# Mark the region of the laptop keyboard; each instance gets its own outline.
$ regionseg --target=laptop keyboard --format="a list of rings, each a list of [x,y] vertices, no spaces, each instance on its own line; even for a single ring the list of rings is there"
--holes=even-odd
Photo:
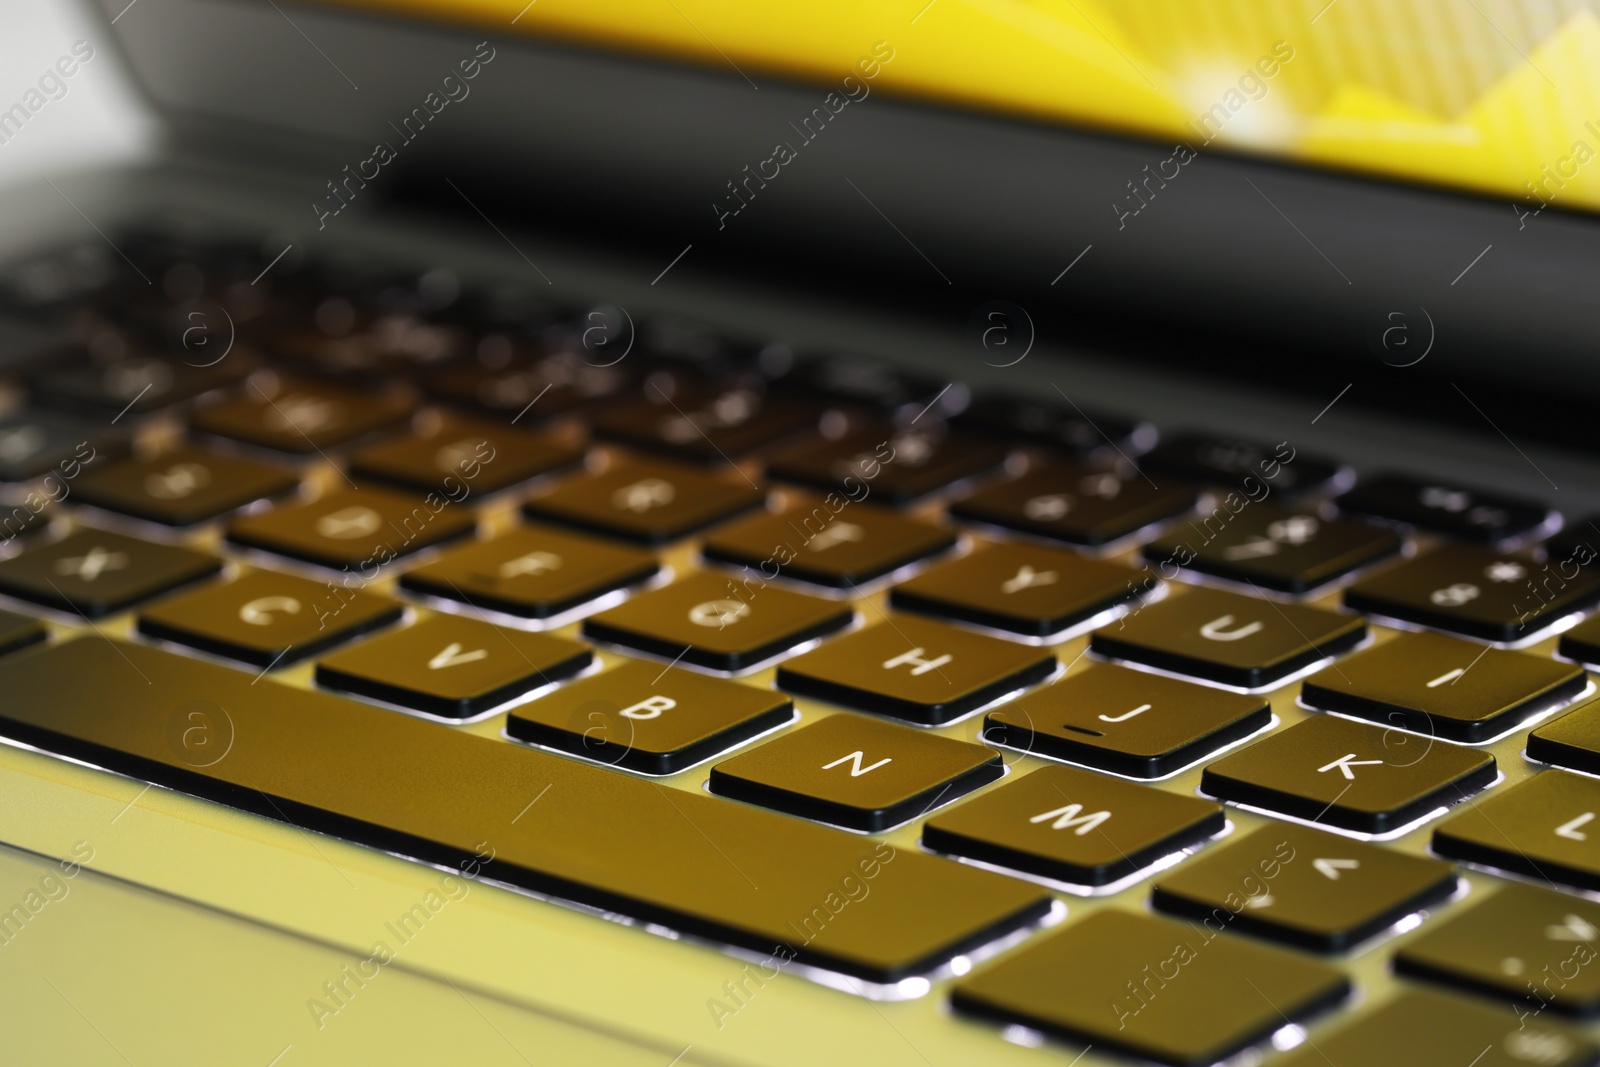
[[[0,475],[14,504],[0,567],[0,737],[428,863],[454,867],[495,846],[484,877],[626,920],[763,955],[782,947],[809,976],[877,997],[937,993],[958,1013],[1005,1029],[1169,1064],[1211,1064],[1355,1002],[1340,954],[1378,951],[1418,987],[1317,1034],[1347,1062],[1389,1062],[1412,1020],[1501,1048],[1505,1063],[1594,1063],[1600,1051],[1547,1017],[1519,1026],[1497,1001],[1535,1002],[1567,1017],[1600,1014],[1594,976],[1531,987],[1553,951],[1600,942],[1600,908],[1568,891],[1600,891],[1600,743],[1594,704],[1539,724],[1589,692],[1583,662],[1600,662],[1600,619],[1561,634],[1558,659],[1532,648],[1600,601],[1600,580],[1581,524],[1539,548],[1560,520],[1541,502],[1392,472],[1358,480],[1340,460],[1265,441],[1157,431],[1135,416],[968,390],[865,360],[814,359],[675,322],[650,322],[346,264],[289,265],[256,292],[224,251],[149,239],[136,246],[238,313],[238,349],[213,362],[169,357],[161,300],[117,284],[22,309],[62,323],[79,340],[22,372],[23,405],[0,421]],[[1553,766],[1511,786],[1483,743],[1526,729],[1527,759]],[[872,908],[823,906],[843,875],[872,881]],[[1455,864],[1506,879],[1466,903]],[[1432,858],[1383,845],[1428,823]],[[1294,692],[1306,714],[1279,721],[1272,693]],[[1125,904],[1071,915],[1079,900],[1112,892]],[[1153,784],[1198,770],[1198,796]],[[874,837],[909,826],[918,850]],[[1259,828],[1223,842],[1246,810]]]

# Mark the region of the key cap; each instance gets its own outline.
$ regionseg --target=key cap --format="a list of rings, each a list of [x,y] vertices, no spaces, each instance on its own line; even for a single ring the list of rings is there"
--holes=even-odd
[[[470,510],[434,493],[425,499],[377,488],[337,489],[315,501],[287,503],[266,512],[238,517],[228,527],[227,538],[237,544],[336,569],[353,569],[370,581],[378,569],[396,558],[473,533],[477,525]]]
[[[1156,438],[1155,429],[1148,424],[1101,411],[1088,412],[1068,405],[1053,404],[1018,398],[997,396],[977,399],[964,411],[950,419],[951,425],[963,431],[1009,443],[1024,443],[1061,450],[1076,456],[1086,456],[1099,451],[1117,449],[1131,455],[1147,450]]]
[[[1531,731],[1528,738],[1525,754],[1531,759],[1591,774],[1600,774],[1600,702],[1588,701]]]
[[[1576,568],[1590,565],[1600,558],[1600,514],[1590,514],[1568,524],[1544,543],[1545,558],[1554,566],[1557,573],[1564,578],[1571,578]]]
[[[128,459],[87,472],[74,486],[82,502],[152,522],[181,527],[207,521],[259,500],[285,495],[297,487],[299,478],[291,471],[243,457],[223,455],[191,447],[183,447],[152,459]]]
[[[451,498],[468,492],[493,494],[526,480],[574,465],[583,458],[583,447],[555,435],[531,433],[485,421],[446,417],[424,432],[376,444],[356,453],[351,462],[351,474],[359,479],[369,479],[420,493],[434,492]]]
[[[922,841],[930,849],[1073,884],[1100,887],[1126,877],[1172,853],[1212,837],[1224,830],[1225,818],[1220,806],[1188,796],[1166,793],[1067,767],[1042,767],[931,819],[924,825]]]
[[[1047,637],[1137,598],[1150,587],[1150,582],[1124,566],[1093,560],[1045,546],[1013,542],[978,546],[968,555],[940,564],[892,588],[889,602],[898,609],[948,618],[1032,637]]]
[[[470,543],[448,550],[440,558],[404,573],[398,581],[403,590],[458,602],[475,611],[489,610],[526,618],[546,619],[654,576],[660,569],[653,555],[542,527],[520,527],[487,541]]]
[[[1523,653],[1484,648],[1465,641],[1431,633],[1405,633],[1348,657],[1308,678],[1302,685],[1302,702],[1319,709],[1338,712],[1454,741],[1473,743],[1487,741],[1519,723],[1581,693],[1588,683],[1583,668]]]
[[[922,815],[1000,777],[1005,771],[998,753],[986,747],[842,712],[822,719],[712,766],[708,785],[713,793],[863,832],[879,832]]]
[[[718,670],[742,671],[806,642],[849,626],[855,614],[849,604],[823,600],[777,587],[751,587],[711,573],[693,573],[668,586],[637,595],[621,605],[585,619],[582,631],[591,638]]]
[[[783,386],[826,401],[870,408],[897,422],[908,422],[924,413],[932,420],[960,412],[971,397],[964,385],[908,372],[856,354],[846,356],[803,360],[782,382]]]
[[[950,512],[956,517],[1063,542],[1094,547],[1116,541],[1155,523],[1192,510],[1198,495],[1184,487],[1154,485],[1142,479],[1122,480],[1110,472],[1070,463],[1039,464],[1017,479],[981,489],[952,505]]]
[[[1422,1063],[1469,1064],[1473,1067],[1525,1067],[1531,1063],[1547,1067],[1590,1067],[1600,1056],[1600,1049],[1576,1034],[1521,1018],[1503,1006],[1482,1006],[1422,989],[1408,989],[1338,1031],[1318,1034],[1314,1044],[1309,1042],[1273,1062],[1282,1067],[1413,1067]]]
[[[314,675],[319,685],[441,717],[464,719],[486,712],[516,697],[579,672],[593,661],[592,651],[584,645],[549,635],[501,628],[473,619],[436,615],[404,628],[387,632],[320,659]]]
[[[595,353],[560,351],[529,362],[515,360],[506,365],[489,365],[482,362],[444,367],[427,378],[428,395],[492,415],[508,417],[525,426],[596,404],[620,394],[635,378],[631,367],[606,363],[615,357]]]
[[[1345,952],[1414,913],[1449,899],[1457,889],[1456,873],[1445,863],[1347,839],[1336,835],[1289,824],[1261,828],[1242,840],[1222,845],[1161,876],[1155,884],[1150,902],[1156,909],[1198,920],[1210,931],[1232,930],[1265,937],[1296,947],[1321,952]]]
[[[690,767],[788,723],[795,716],[791,700],[769,690],[631,660],[600,675],[580,679],[507,713],[506,732],[509,737],[646,774],[669,775]]]
[[[495,851],[484,877],[764,954],[783,944],[796,960],[874,982],[896,982],[1039,920],[1052,908],[1049,894],[1011,879],[691,791],[672,789],[573,760],[314,691],[294,689],[164,650],[90,636],[0,659],[0,735],[273,818],[300,825],[436,865],[481,862],[485,842]],[[873,904],[841,903],[858,883],[869,887]]]
[[[1491,753],[1431,741],[1393,737],[1391,731],[1334,717],[1318,716],[1277,732],[1204,768],[1200,790],[1208,795],[1331,826],[1373,834],[1386,833],[1458,801],[1493,782],[1498,770]]]
[[[219,572],[222,562],[215,557],[179,547],[149,543],[122,535],[82,527],[59,541],[38,545],[0,563],[0,593],[57,610],[98,618]]]
[[[84,422],[38,410],[25,410],[0,419],[0,482],[22,482],[50,474],[42,489],[57,501],[63,497],[58,484],[75,480],[90,463],[102,463],[126,453],[129,447],[128,439],[119,433],[107,432],[103,424]]]
[[[1600,907],[1590,901],[1536,886],[1507,884],[1490,896],[1407,942],[1394,957],[1395,972],[1570,1016],[1591,1018],[1600,1013],[1600,968],[1592,967],[1600,941]]]
[[[43,641],[47,638],[48,632],[40,621],[23,615],[7,611],[0,611],[0,656]]]
[[[1266,687],[1316,662],[1352,648],[1365,638],[1368,630],[1363,619],[1296,604],[1278,604],[1262,598],[1209,589],[1191,589],[1168,600],[1145,607],[1113,625],[1094,632],[1089,643],[1095,653],[1243,688]]]
[[[1300,596],[1361,568],[1399,552],[1403,542],[1394,532],[1351,519],[1324,519],[1310,512],[1264,503],[1252,503],[1233,512],[1221,503],[1212,513],[1175,526],[1144,548],[1144,558],[1155,564],[1167,562],[1206,574]]]
[[[197,432],[294,455],[314,455],[323,450],[363,438],[378,431],[396,426],[410,415],[414,404],[402,394],[381,390],[361,391],[320,381],[285,379],[276,382],[253,379],[237,397],[196,410],[189,425]]]
[[[1149,779],[1162,778],[1264,728],[1271,720],[1271,707],[1263,698],[1226,692],[1111,664],[1094,664],[1051,685],[1030,692],[986,715],[983,737],[990,742],[1131,777]]]
[[[191,357],[193,362],[135,353],[102,364],[84,360],[63,370],[58,360],[52,360],[50,369],[33,380],[38,401],[81,413],[88,417],[135,417],[160,410],[241,381],[255,369],[253,359],[242,351],[206,366],[202,357]]]
[[[862,499],[865,491],[884,502],[901,506],[998,466],[1006,457],[1005,447],[982,439],[943,433],[933,423],[928,427],[895,431],[869,424],[836,439],[809,443],[781,452],[770,461],[767,472],[774,478]]]
[[[1581,569],[1568,580],[1549,573],[1548,566],[1469,545],[1447,545],[1417,558],[1402,562],[1345,589],[1344,602],[1348,607],[1489,641],[1514,642],[1532,635],[1558,618],[1600,603],[1600,567]]]
[[[8,508],[0,504],[0,545],[8,544],[18,539],[27,538],[48,529],[53,517],[52,511],[47,508],[44,498],[35,492],[28,495],[24,502]]]
[[[528,502],[523,510],[532,517],[651,544],[663,544],[683,537],[762,504],[765,493],[741,477],[723,477],[690,467],[649,461],[626,460],[614,462],[605,472],[577,477]]]
[[[593,418],[595,435],[638,447],[650,454],[671,454],[687,460],[705,463],[724,462],[739,458],[815,426],[821,409],[741,386],[720,389],[693,387],[674,390],[669,396],[653,378],[645,384],[645,397],[608,407]]]
[[[1013,691],[1035,684],[1053,673],[1058,661],[1047,651],[973,633],[913,616],[898,616],[847,635],[779,666],[775,684],[787,691],[900,718],[923,725],[938,725],[954,720]]]
[[[1186,923],[1103,909],[984,968],[955,986],[950,1005],[958,1012],[1005,1024],[1018,1024],[1103,1050],[1185,1067],[1214,1063],[1260,1041],[1282,1027],[1337,1005],[1350,993],[1349,981],[1335,969],[1281,950],[1239,940],[1224,939]]]
[[[1466,540],[1494,543],[1531,533],[1560,517],[1544,504],[1533,499],[1496,493],[1394,473],[1386,473],[1360,481],[1356,487],[1336,500],[1341,511],[1365,514]]]
[[[1588,664],[1600,664],[1600,615],[1587,620],[1562,635],[1558,647],[1559,651],[1562,656]]]
[[[784,514],[762,514],[724,528],[708,536],[702,551],[706,559],[756,571],[763,578],[782,576],[835,588],[852,588],[951,547],[957,541],[952,531],[869,505],[853,505],[836,494],[819,501],[803,500]]]
[[[141,612],[137,625],[140,633],[157,639],[170,641],[261,667],[283,667],[332,648],[355,637],[398,621],[403,610],[397,602],[361,590],[270,571],[252,571],[227,584],[211,584],[166,600]]]
[[[1592,825],[1600,811],[1600,781],[1563,771],[1551,770],[1489,795],[1435,829],[1432,841],[1436,854],[1587,890],[1600,890],[1600,825]]]
[[[1255,502],[1274,492],[1286,496],[1298,496],[1325,490],[1339,483],[1347,485],[1352,478],[1349,468],[1332,458],[1299,452],[1288,442],[1273,443],[1194,433],[1184,433],[1167,437],[1139,460],[1139,467],[1157,476],[1188,482],[1236,489]]]

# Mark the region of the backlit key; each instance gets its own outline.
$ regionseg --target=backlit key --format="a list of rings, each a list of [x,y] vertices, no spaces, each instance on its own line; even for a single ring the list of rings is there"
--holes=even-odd
[[[410,415],[414,405],[409,397],[381,390],[360,391],[319,381],[253,378],[238,397],[198,409],[190,419],[194,431],[295,455],[315,456],[319,450],[334,447],[394,426]]]
[[[593,419],[595,435],[629,444],[653,454],[671,453],[686,459],[708,463],[723,462],[740,457],[816,425],[821,409],[742,386],[724,389],[690,388],[675,390],[669,395],[653,379],[646,383],[644,398],[608,407]]]
[[[714,475],[698,468],[650,461],[626,460],[613,463],[605,472],[573,478],[524,505],[526,513],[536,518],[652,544],[660,544],[675,540],[762,504],[764,492],[740,476]]]
[[[0,563],[0,592],[54,609],[98,618],[219,572],[222,562],[215,557],[175,546],[155,544],[122,535],[82,527],[59,541],[36,546]]]
[[[1483,798],[1433,831],[1433,850],[1440,855],[1592,891],[1600,890],[1600,794],[1600,780],[1553,769]]]
[[[1198,494],[1186,487],[1152,483],[1140,477],[1125,481],[1110,472],[1072,463],[1047,463],[1036,466],[1017,479],[980,489],[951,507],[952,516],[1078,545],[1097,546],[1117,540],[1152,524],[1186,512],[1194,506]]]
[[[376,480],[420,493],[433,492],[459,500],[469,493],[481,495],[493,493],[538,476],[570,466],[582,459],[583,449],[576,443],[554,435],[533,433],[485,420],[446,417],[424,432],[376,444],[357,453],[351,461],[351,472],[356,478]]]
[[[87,472],[74,486],[75,494],[85,503],[165,525],[186,526],[209,520],[259,500],[284,495],[298,486],[299,478],[287,469],[243,457],[225,456],[195,448],[181,448],[153,459],[129,459]]]
[[[886,427],[868,426],[839,438],[801,445],[773,457],[768,469],[772,478],[860,497],[865,485],[875,500],[892,504],[907,503],[993,468],[1003,462],[1007,450],[999,444],[958,434],[946,434],[935,428],[916,428],[893,432]]]
[[[1254,501],[1274,492],[1287,496],[1300,495],[1320,490],[1341,479],[1348,485],[1349,469],[1331,458],[1301,452],[1287,441],[1275,443],[1189,433],[1166,437],[1139,461],[1139,466],[1160,476],[1236,489]]]
[[[1402,542],[1395,532],[1350,519],[1326,519],[1313,513],[1260,502],[1231,513],[1224,507],[1174,526],[1144,549],[1144,557],[1153,563],[1169,562],[1198,572],[1287,593],[1302,594],[1400,551]]]
[[[1342,511],[1367,514],[1464,539],[1491,543],[1526,534],[1559,517],[1540,501],[1393,473],[1363,479],[1356,487],[1336,500]]]
[[[836,588],[846,588],[875,579],[955,544],[953,531],[870,505],[852,504],[836,494],[819,501],[804,501],[784,514],[755,516],[709,535],[702,550],[707,559],[743,567],[769,579],[779,575]]]
[[[1591,774],[1600,775],[1600,701],[1591,700],[1539,727],[1529,734],[1526,754],[1531,759]]]
[[[473,533],[477,523],[471,510],[435,493],[421,498],[385,490],[364,488],[336,490],[314,501],[290,503],[263,513],[239,517],[228,526],[228,539],[237,544],[336,569],[346,568],[371,581],[378,570],[397,558]]]

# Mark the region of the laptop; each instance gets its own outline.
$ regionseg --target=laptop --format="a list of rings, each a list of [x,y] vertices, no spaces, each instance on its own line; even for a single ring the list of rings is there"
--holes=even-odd
[[[115,66],[160,135],[149,158],[18,179],[0,211],[0,482],[0,992],[10,1064],[1002,1064],[1569,1065],[1600,1061],[1600,710],[1585,665],[1600,662],[1600,463],[1594,456],[1595,17],[1585,6],[1250,2],[1221,6],[931,0],[742,6],[706,2],[102,0],[83,38],[0,96],[0,143],[30,138],[87,65]]]

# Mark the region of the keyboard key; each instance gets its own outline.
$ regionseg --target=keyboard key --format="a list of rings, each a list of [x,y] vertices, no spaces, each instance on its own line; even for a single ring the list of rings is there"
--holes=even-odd
[[[1447,900],[1457,889],[1456,874],[1444,863],[1290,824],[1261,828],[1240,841],[1222,845],[1159,877],[1150,900],[1156,909],[1199,920],[1211,931],[1231,930],[1263,936],[1296,947],[1322,952],[1344,952],[1418,911]]]
[[[0,656],[43,641],[47,638],[48,632],[40,620],[8,611],[0,611]]]
[[[1355,654],[1315,674],[1302,684],[1302,699],[1307,705],[1458,742],[1475,743],[1489,740],[1559,702],[1575,698],[1588,685],[1584,669],[1530,654],[1486,648],[1465,641],[1433,633],[1405,633]]]
[[[377,389],[363,391],[319,381],[299,380],[257,380],[250,381],[238,397],[197,409],[190,420],[195,431],[289,454],[307,456],[395,426],[410,416],[415,404],[403,394]]]
[[[848,713],[831,715],[717,764],[710,770],[709,787],[716,794],[864,832],[878,832],[920,816],[1002,776],[1003,762],[993,749]]]
[[[1600,567],[1580,569],[1567,580],[1551,578],[1540,565],[1526,559],[1496,554],[1488,549],[1469,545],[1448,545],[1416,558],[1402,562],[1345,589],[1344,602],[1348,607],[1489,641],[1514,642],[1531,635],[1562,617],[1600,602]]]
[[[1585,965],[1594,960],[1600,939],[1600,905],[1577,897],[1536,886],[1511,884],[1406,943],[1393,958],[1396,972],[1445,984],[1500,999],[1527,1004],[1566,1015],[1591,1018],[1600,1013],[1600,969]]]
[[[1600,664],[1600,615],[1585,621],[1562,635],[1558,647],[1561,655],[1570,659],[1589,664]]]
[[[1321,1034],[1273,1062],[1275,1067],[1412,1067],[1431,1063],[1469,1065],[1473,1067],[1590,1067],[1600,1056],[1600,1049],[1580,1036],[1518,1015],[1504,1006],[1485,1007],[1423,989],[1407,989],[1340,1030]]]
[[[593,655],[588,647],[559,637],[502,628],[473,619],[436,615],[326,656],[317,663],[315,677],[319,685],[446,718],[466,718],[480,714],[534,689],[575,674],[592,663]]]
[[[1130,875],[1159,859],[1221,833],[1226,822],[1220,806],[1188,796],[1162,792],[1067,767],[1042,767],[927,821],[921,841],[930,849],[1072,884],[1101,887]]]
[[[942,432],[933,422],[929,427],[896,431],[870,425],[849,432],[836,440],[824,440],[795,447],[776,455],[767,466],[770,477],[862,499],[864,486],[875,497],[890,504],[905,504],[996,467],[1005,459],[1008,449],[991,441]]]
[[[1045,403],[1012,397],[987,397],[976,400],[964,411],[950,419],[951,425],[962,431],[1012,444],[1023,443],[1060,450],[1078,456],[1086,456],[1099,451],[1117,449],[1129,454],[1145,451],[1155,439],[1155,430],[1148,424],[1101,411],[1088,412],[1068,405]]]
[[[1047,637],[1133,600],[1149,587],[1149,580],[1129,568],[1038,545],[1012,542],[977,546],[969,555],[945,562],[894,587],[889,602],[898,609],[938,616],[1033,637]]]
[[[495,880],[760,953],[788,945],[798,962],[885,984],[918,974],[1042,918],[1052,907],[1049,895],[1025,883],[755,808],[622,775],[593,765],[314,691],[301,690],[156,648],[90,636],[0,659],[1,736],[280,820],[293,811],[300,825],[446,868],[472,861],[487,840],[496,851],[489,870]],[[870,885],[873,904],[838,903],[841,876]],[[196,711],[209,729],[192,733]]]
[[[52,360],[50,369],[35,379],[34,388],[38,401],[78,411],[90,417],[135,417],[154,412],[238,382],[255,369],[250,357],[241,352],[204,366],[159,356],[129,355],[100,365],[86,361],[62,370],[58,360]]]
[[[1266,687],[1316,662],[1354,647],[1367,636],[1366,620],[1303,605],[1274,603],[1261,597],[1207,589],[1191,589],[1168,600],[1148,606],[1091,636],[1091,649],[1098,654],[1244,688]]]
[[[1591,700],[1540,726],[1529,734],[1525,754],[1531,759],[1591,774],[1600,775],[1600,703]]]
[[[629,659],[603,674],[574,681],[550,694],[510,710],[506,723],[507,736],[604,763],[652,775],[672,775],[792,721],[794,714],[791,700],[770,690]]]
[[[1221,504],[1213,513],[1176,526],[1145,547],[1143,556],[1152,563],[1172,563],[1198,572],[1299,596],[1401,550],[1402,542],[1395,532],[1350,519],[1324,519],[1314,514],[1268,503],[1255,503],[1231,513]]]
[[[1198,495],[1190,488],[1155,485],[1141,478],[1124,481],[1112,473],[1071,463],[1048,463],[1034,467],[1019,478],[980,490],[951,506],[952,516],[1068,543],[1094,547],[1116,541],[1153,524],[1193,509]]]
[[[5,545],[16,539],[25,538],[48,529],[53,517],[53,512],[47,508],[45,500],[38,492],[28,494],[24,502],[8,507],[0,504],[0,545]]]
[[[1246,748],[1210,764],[1203,770],[1201,790],[1208,795],[1327,825],[1372,834],[1384,834],[1449,805],[1492,783],[1498,773],[1494,757],[1487,752],[1424,740],[1397,743],[1388,730],[1329,716],[1317,716],[1276,732]]]
[[[584,449],[574,442],[549,434],[531,433],[495,423],[446,416],[427,431],[376,444],[356,453],[351,462],[351,472],[357,479],[371,479],[421,493],[434,492],[460,501],[469,493],[492,494],[532,478],[571,466],[582,460]]]
[[[777,587],[750,588],[713,573],[693,573],[666,587],[639,594],[623,604],[585,619],[582,631],[591,638],[706,667],[727,671],[742,671],[799,645],[848,626],[855,614],[848,604],[820,599]]]
[[[434,493],[425,499],[382,489],[337,489],[315,501],[286,504],[266,512],[238,517],[228,526],[227,539],[237,544],[336,569],[354,569],[370,581],[374,571],[396,558],[473,533],[477,524],[470,510]]]
[[[119,534],[81,528],[56,542],[38,545],[0,563],[0,593],[58,610],[98,618],[219,572],[222,562],[215,557],[179,547],[149,543]]]
[[[271,571],[252,571],[227,584],[211,584],[166,600],[140,613],[137,630],[146,636],[178,643],[260,667],[282,667],[328,650],[356,636],[393,623],[401,617],[401,604],[371,593]]]
[[[25,410],[0,419],[0,482],[21,482],[53,474],[58,481],[71,482],[91,463],[103,463],[128,452],[129,442],[125,436],[107,431],[105,425],[75,420],[39,410]],[[42,488],[58,500],[63,495],[51,490],[48,480]]]
[[[1183,1067],[1214,1063],[1263,1040],[1280,1028],[1339,1004],[1349,993],[1349,980],[1335,969],[1278,949],[1234,939],[1213,940],[1218,936],[1188,923],[1106,909],[1095,913],[988,966],[956,985],[950,1004],[958,1012],[1006,1024],[1018,1024],[1101,1050]]]
[[[1559,517],[1540,501],[1437,482],[1395,473],[1386,473],[1359,482],[1355,488],[1335,501],[1342,511],[1365,514],[1466,540],[1493,543],[1528,534]]]
[[[733,460],[816,426],[822,410],[741,386],[719,389],[692,387],[673,390],[669,396],[653,377],[646,385],[644,398],[609,406],[594,417],[592,424],[597,436],[636,446],[652,454],[669,453],[685,459],[706,463]]]
[[[1350,469],[1332,458],[1298,452],[1289,442],[1271,443],[1235,438],[1188,433],[1166,437],[1139,461],[1139,467],[1157,476],[1158,482],[1163,476],[1187,482],[1242,489],[1246,497],[1258,502],[1274,491],[1285,496],[1298,496],[1323,490],[1340,481],[1349,485]]]
[[[430,396],[497,416],[509,416],[521,424],[529,424],[566,414],[616,396],[635,379],[632,369],[626,366],[602,366],[610,358],[595,353],[592,364],[584,361],[584,353],[561,351],[530,362],[514,361],[505,366],[475,365],[456,365],[440,369],[428,378],[427,391]]]
[[[804,360],[782,381],[782,386],[822,400],[873,409],[895,422],[911,422],[924,414],[935,420],[960,412],[969,401],[970,395],[964,384],[908,373],[903,370],[856,354],[846,356]]]
[[[1590,514],[1568,524],[1544,543],[1545,557],[1561,576],[1570,578],[1574,567],[1586,566],[1600,559],[1600,514]]]
[[[1014,691],[1046,679],[1058,666],[1055,657],[1047,651],[969,632],[913,616],[898,616],[840,638],[778,666],[776,684],[784,690],[927,725],[944,724]]]
[[[875,579],[955,545],[956,535],[950,530],[869,505],[850,505],[840,497],[832,496],[813,505],[808,499],[782,514],[762,514],[724,528],[708,536],[702,551],[706,559],[754,570],[763,578],[782,576],[835,588],[849,588]]]
[[[1094,664],[1051,685],[1030,692],[986,715],[983,737],[990,742],[1131,777],[1149,779],[1162,778],[1266,727],[1271,721],[1271,707],[1263,698],[1228,692],[1110,664]]]
[[[577,477],[528,502],[523,509],[529,516],[654,545],[673,541],[762,504],[765,493],[743,478],[714,475],[692,467],[627,459],[612,464],[605,472]]]
[[[286,494],[298,487],[299,479],[293,472],[251,459],[222,455],[190,447],[182,447],[153,459],[127,459],[86,473],[75,485],[76,492],[85,503],[152,522],[181,527],[204,522],[256,501]]]
[[[1564,771],[1551,770],[1489,795],[1435,829],[1432,844],[1436,854],[1587,890],[1600,890],[1600,825],[1592,825],[1600,814],[1600,781]]]
[[[660,571],[655,558],[647,553],[541,527],[519,527],[495,538],[450,549],[438,559],[404,573],[398,581],[403,590],[462,603],[475,611],[488,610],[526,618],[547,619],[622,588],[643,582]]]

